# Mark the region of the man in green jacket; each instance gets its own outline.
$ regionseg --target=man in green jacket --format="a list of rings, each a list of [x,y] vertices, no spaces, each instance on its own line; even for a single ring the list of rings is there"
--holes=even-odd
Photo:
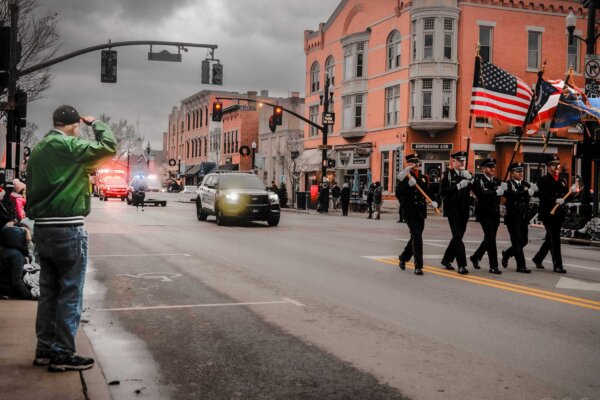
[[[105,160],[116,154],[116,139],[107,124],[90,116],[80,117],[74,107],[63,105],[53,113],[54,128],[32,149],[27,168],[28,188],[26,209],[28,217],[35,221],[34,241],[40,256],[41,271],[40,278],[40,293],[36,324],[37,344],[34,365],[47,366],[49,371],[81,370],[91,368],[94,363],[93,359],[80,356],[75,354],[75,338],[81,318],[84,282],[87,262],[88,236],[84,226],[84,217],[90,213],[90,191],[89,172]],[[92,127],[95,137],[95,142],[78,138],[80,121]]]

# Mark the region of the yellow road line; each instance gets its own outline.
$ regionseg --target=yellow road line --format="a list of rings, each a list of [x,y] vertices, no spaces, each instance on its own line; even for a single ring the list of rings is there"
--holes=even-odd
[[[509,291],[523,294],[535,297],[542,298],[558,302],[595,310],[600,311],[600,302],[577,297],[569,296],[558,293],[536,289],[525,286],[517,285],[479,277],[461,275],[454,273],[450,273],[433,267],[425,266],[424,271],[437,275],[483,285]],[[397,266],[398,260],[382,259],[376,259],[376,261]],[[407,267],[414,268],[413,263],[407,263]]]

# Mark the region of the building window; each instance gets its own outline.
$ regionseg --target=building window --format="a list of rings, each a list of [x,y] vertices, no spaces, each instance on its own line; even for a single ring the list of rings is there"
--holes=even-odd
[[[415,99],[416,101],[415,94],[415,83],[414,81],[410,81],[410,111],[411,115],[410,116],[412,120],[415,116]]]
[[[486,26],[479,26],[479,36],[480,48],[479,50],[481,58],[485,61],[491,63],[492,61],[492,50],[493,28]]]
[[[435,24],[435,18],[425,18],[424,21],[424,30],[434,30]]]
[[[416,21],[412,21],[411,43],[411,61],[414,62],[416,61],[417,44],[416,43],[416,34],[417,26]]]
[[[202,119],[203,119],[202,109],[200,109],[198,110],[199,114],[199,126],[201,127],[203,126],[202,121],[203,123]]]
[[[309,107],[309,119],[311,122],[318,123],[319,107],[318,105],[314,106]],[[309,129],[309,136],[313,137],[318,135],[318,129],[314,126],[311,125]]]
[[[236,130],[235,133],[235,150],[233,151],[238,152],[239,150],[239,143],[238,134],[238,130]]]
[[[364,97],[361,93],[357,95],[353,95],[345,96],[342,99],[343,104],[342,108],[343,129],[347,129],[362,128],[363,116],[364,107],[363,106]]]
[[[435,18],[424,18],[424,36],[423,59],[433,59],[434,30],[435,24]]]
[[[452,80],[448,79],[443,79],[442,106],[442,118],[446,119],[450,118],[450,112],[452,93]]]
[[[381,180],[382,190],[384,191],[388,191],[389,180],[390,166],[389,151],[382,151],[381,154]]]
[[[398,125],[399,103],[400,94],[399,93],[400,85],[396,85],[385,89],[386,98],[385,111],[386,114],[385,119],[385,126],[389,126]]]
[[[334,67],[335,63],[333,57],[331,56],[327,58],[325,65],[325,77],[330,79],[330,84],[334,85],[335,72],[335,68]],[[325,81],[323,82],[326,82],[326,78]]]
[[[450,18],[444,18],[444,31],[445,29],[444,38],[444,59],[449,60],[453,60],[453,34],[454,20]]]
[[[319,91],[320,87],[319,74],[320,76],[320,68],[318,62],[314,62],[311,67],[311,92],[315,92]]]
[[[580,73],[580,57],[579,50],[580,48],[578,39],[574,37],[573,44],[569,45],[568,46],[567,70],[568,72],[571,65],[573,68],[573,72]]]
[[[528,31],[528,61],[527,68],[532,69],[539,69],[541,62],[541,32]]]
[[[344,80],[363,77],[364,69],[364,42],[350,44],[344,47]]]
[[[422,82],[422,119],[432,119],[432,107],[431,109],[432,101],[432,79],[424,79]]]
[[[491,128],[493,127],[493,123],[491,118],[485,117],[477,116],[475,120],[475,127],[482,127]]]
[[[395,29],[389,36],[387,42],[387,64],[386,69],[388,70],[400,67],[401,59],[401,44],[400,42],[401,38],[400,33]]]

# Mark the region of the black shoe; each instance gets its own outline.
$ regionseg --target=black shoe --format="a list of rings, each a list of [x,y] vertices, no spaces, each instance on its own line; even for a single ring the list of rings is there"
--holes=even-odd
[[[534,261],[535,265],[536,268],[539,269],[545,269],[545,268],[541,262],[539,263]]]
[[[567,272],[564,268],[560,267],[561,268],[555,268],[554,267],[553,272],[562,274],[566,274]]]
[[[38,353],[37,351],[33,362],[33,366],[48,366],[50,363],[51,357],[51,353],[47,351],[39,351]]]
[[[423,275],[423,272],[421,267],[415,267],[414,272],[415,275]]]
[[[62,372],[72,370],[85,370],[93,367],[94,363],[94,359],[80,356],[75,354],[71,355],[64,354],[55,356],[51,359],[48,369],[49,372]]]
[[[399,267],[401,270],[405,270],[406,266],[406,262],[403,260],[399,259]]]
[[[448,262],[443,260],[442,259],[441,264],[446,270],[453,270],[455,269],[450,262]]]
[[[498,267],[492,267],[489,269],[489,273],[496,274],[502,274],[502,271],[499,270]]]
[[[469,272],[467,268],[463,266],[459,266],[458,269],[458,274],[465,275],[469,274]]]
[[[509,257],[507,256],[506,255],[505,251],[502,251],[501,263],[502,267],[506,269],[508,265]]]
[[[521,268],[517,268],[516,271],[516,272],[523,273],[531,273],[531,270],[525,267]]]
[[[480,269],[479,262],[479,260],[473,256],[470,256],[469,258],[471,261],[473,265],[474,269]]]

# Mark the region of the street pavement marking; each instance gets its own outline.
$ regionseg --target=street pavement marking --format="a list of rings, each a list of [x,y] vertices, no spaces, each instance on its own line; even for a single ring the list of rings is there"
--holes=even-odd
[[[291,304],[300,307],[304,306],[303,304],[289,298],[282,298],[281,301],[250,302],[234,303],[223,303],[203,304],[181,305],[175,305],[136,307],[113,308],[101,309],[91,309],[90,311],[102,312],[121,311],[139,311],[148,310],[171,309],[196,308],[216,307],[227,306],[236,306],[259,305],[282,304]]]
[[[190,254],[182,253],[145,253],[141,254],[116,254],[94,255],[89,255],[88,258],[103,257],[133,257],[164,256],[181,256],[190,257]]]
[[[600,291],[600,283],[587,282],[565,277],[561,277],[557,283],[556,288],[592,291]]]
[[[424,271],[432,274],[479,284],[504,290],[555,301],[580,307],[600,311],[600,302],[572,296],[565,295],[557,293],[509,283],[475,276],[460,275],[455,272],[450,272],[434,267],[428,266],[424,266]],[[398,261],[394,259],[388,259],[383,258],[375,260],[398,267]],[[414,268],[414,263],[407,262],[407,267]]]

